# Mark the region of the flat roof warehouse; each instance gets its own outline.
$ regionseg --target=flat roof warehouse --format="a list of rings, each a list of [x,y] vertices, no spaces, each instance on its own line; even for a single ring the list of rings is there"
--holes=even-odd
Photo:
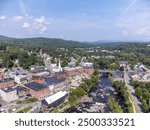
[[[48,104],[50,104],[56,101],[61,98],[67,94],[69,94],[65,91],[61,91],[45,99]]]

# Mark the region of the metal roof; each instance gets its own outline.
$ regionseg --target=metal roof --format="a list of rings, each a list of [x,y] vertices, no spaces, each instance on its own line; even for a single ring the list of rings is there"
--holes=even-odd
[[[59,91],[59,92],[54,94],[54,95],[47,97],[49,98],[43,99],[49,104],[50,104],[65,96],[67,94],[69,94],[65,91]]]

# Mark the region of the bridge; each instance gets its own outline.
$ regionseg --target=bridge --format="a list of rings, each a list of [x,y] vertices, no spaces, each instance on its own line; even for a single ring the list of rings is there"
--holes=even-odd
[[[99,70],[99,73],[115,73],[117,71],[111,70]]]

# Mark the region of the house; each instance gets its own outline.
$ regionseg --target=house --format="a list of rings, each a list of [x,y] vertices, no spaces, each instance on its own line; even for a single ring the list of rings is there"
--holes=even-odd
[[[70,61],[68,64],[69,67],[75,67],[77,62],[77,60],[72,57],[71,56]]]
[[[2,79],[6,76],[5,75],[3,72],[0,72],[0,79]]]
[[[84,73],[89,74],[87,75],[92,75],[94,72],[94,68],[89,66],[90,67],[84,67]]]
[[[38,71],[45,70],[45,66],[40,66],[32,65],[31,67],[30,65],[30,70],[33,71]]]
[[[26,70],[25,70],[21,67],[16,67],[18,68],[15,67],[10,69],[6,72],[6,74],[7,76],[13,78],[15,78],[16,75],[28,75],[28,77],[30,77],[30,73]]]
[[[83,65],[81,66],[85,67],[89,67],[93,68],[93,63],[87,62],[81,64]]]
[[[47,108],[45,109],[50,108],[54,108],[58,106],[64,102],[65,102],[66,99],[68,95],[69,94],[65,91],[60,91],[58,92],[53,95],[48,97],[41,101],[43,102],[41,102],[42,108]]]
[[[141,79],[139,75],[134,75],[130,77],[133,78],[131,79],[135,81],[136,80],[140,80]]]
[[[17,90],[15,90],[15,89],[11,87],[6,87],[8,88],[4,88],[0,89],[0,94],[3,100],[7,102],[11,102],[17,100],[18,98],[17,94]]]
[[[50,91],[48,87],[44,84],[41,84],[37,82],[32,82],[25,84],[24,87],[28,88],[30,92],[30,94],[40,100],[49,96],[50,95]]]
[[[15,83],[13,79],[11,78],[4,78],[6,79],[1,79],[0,82],[0,90],[2,88],[11,87],[15,85]]]

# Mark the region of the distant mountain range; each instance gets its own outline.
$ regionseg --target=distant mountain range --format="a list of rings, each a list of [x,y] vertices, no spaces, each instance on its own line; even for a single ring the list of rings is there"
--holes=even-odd
[[[65,48],[69,49],[80,48],[89,47],[93,46],[93,45],[85,43],[83,43],[76,41],[66,40],[55,38],[45,38],[41,37],[33,38],[13,38],[0,35],[0,41],[4,41],[12,44],[19,45],[26,45],[32,47],[53,48]]]
[[[131,43],[146,43],[148,42],[129,41],[125,41],[109,40],[101,40],[93,42],[81,42],[69,40],[60,39],[56,38],[45,38],[41,37],[33,38],[13,38],[5,36],[0,35],[0,41],[4,41],[8,42],[12,44],[19,45],[26,45],[30,47],[34,47],[55,48],[65,48],[69,49],[80,48],[88,47],[103,46],[110,46],[126,44]]]
[[[0,35],[0,40],[9,40],[14,38],[12,38]]]

